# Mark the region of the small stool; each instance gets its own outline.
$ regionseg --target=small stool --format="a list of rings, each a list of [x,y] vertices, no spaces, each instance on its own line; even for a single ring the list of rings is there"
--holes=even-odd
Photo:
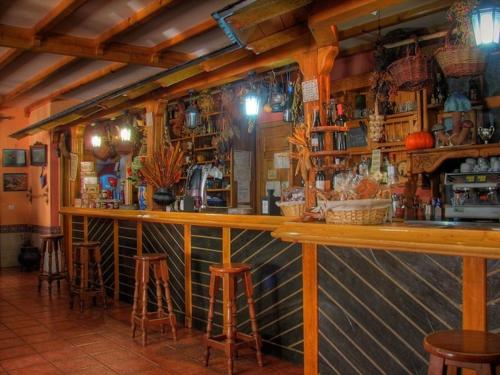
[[[173,311],[173,307],[169,284],[169,274],[166,254],[144,254],[133,257],[136,261],[134,299],[131,317],[132,331],[132,337],[135,338],[137,325],[140,325],[142,332],[142,345],[145,346],[147,342],[147,329],[149,325],[161,326],[161,332],[164,333],[166,324],[170,325],[173,338],[176,341],[176,318]],[[150,279],[150,271],[151,267],[153,271],[154,281],[156,286],[157,312],[148,312],[148,286]],[[161,285],[163,285],[168,312],[164,311]]]
[[[258,365],[263,367],[261,348],[262,345],[256,319],[256,315],[253,297],[253,288],[251,276],[251,266],[247,264],[228,263],[211,265],[209,268],[211,274],[209,292],[209,306],[207,326],[207,332],[205,338],[205,366],[208,366],[211,348],[217,348],[225,351],[227,360],[227,370],[228,374],[233,374],[233,363],[239,347],[244,346],[255,347]],[[238,277],[241,277],[244,285],[248,305],[252,334],[248,335],[237,331],[237,306],[236,302]],[[219,277],[223,282],[223,289],[226,289],[228,296],[224,309],[227,315],[224,329],[225,333],[216,336],[212,336],[214,309],[216,294],[219,288]]]
[[[475,370],[478,375],[496,375],[496,366],[500,364],[500,335],[487,332],[467,330],[447,330],[445,331],[438,331],[428,335],[424,339],[424,348],[430,355],[428,375],[432,375],[457,374],[457,368],[466,368]]]
[[[95,305],[97,297],[101,297],[104,308],[106,308],[106,298],[104,290],[104,285],[101,264],[101,258],[100,243],[95,240],[90,242],[77,242],[73,244],[73,276],[70,288],[70,308],[74,307],[74,297],[78,295],[80,304],[80,311],[82,312],[89,297],[92,297]]]
[[[42,248],[40,262],[40,267],[38,289],[39,293],[41,291],[42,281],[47,281],[50,295],[52,290],[51,286],[53,281],[57,281],[58,292],[60,289],[60,280],[68,278],[67,277],[64,255],[61,246],[61,242],[64,237],[63,234],[48,234],[39,236],[42,240]],[[47,261],[47,266],[44,265]]]

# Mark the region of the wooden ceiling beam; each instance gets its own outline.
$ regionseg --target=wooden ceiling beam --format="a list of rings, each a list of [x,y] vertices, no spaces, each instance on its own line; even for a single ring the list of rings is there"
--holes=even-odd
[[[116,37],[147,21],[156,15],[165,8],[172,5],[175,1],[173,0],[154,0],[146,6],[135,13],[131,16],[107,30],[94,40],[97,48],[101,48],[104,44],[108,43],[111,39]]]
[[[173,46],[181,43],[187,40],[203,33],[211,30],[217,27],[217,22],[212,18],[210,18],[184,31],[179,33],[173,37],[166,40],[154,46],[153,50],[157,53],[161,52]]]
[[[55,26],[84,4],[88,0],[61,0],[56,6],[35,25],[32,30],[34,36],[40,36],[44,33],[48,32]]]
[[[266,20],[282,15],[310,4],[313,0],[258,0],[253,3],[237,11],[225,20],[237,29],[243,29],[260,23]]]
[[[86,85],[96,81],[110,74],[113,74],[129,65],[125,63],[114,63],[104,68],[91,73],[83,77],[82,78],[62,87],[49,95],[29,104],[25,109],[25,113],[29,114],[36,108],[43,104],[48,102],[62,97],[65,95]]]
[[[335,42],[335,36],[332,32],[332,26],[337,26],[339,23],[349,21],[360,16],[392,6],[402,3],[405,0],[344,0],[342,1],[318,2],[313,12],[309,17],[308,24],[310,30],[314,37],[316,42],[319,46],[323,46],[331,44]]]
[[[18,57],[25,51],[22,50],[13,48],[9,48],[8,50],[1,55],[0,56],[0,71],[3,69]]]
[[[302,24],[299,24],[283,30],[270,35],[261,39],[251,42],[247,44],[246,49],[253,51],[256,54],[260,54],[269,50],[275,48],[280,45],[285,44],[294,40],[301,36],[309,33],[307,26]]]
[[[77,59],[76,57],[68,56],[63,58],[58,62],[52,65],[46,69],[42,70],[34,76],[30,78],[25,81],[3,96],[1,98],[0,103],[10,101],[24,93],[34,88],[65,67],[75,62]]]
[[[431,3],[390,16],[361,25],[339,31],[339,39],[343,40],[357,37],[370,32],[376,31],[380,28],[387,28],[398,24],[434,14],[448,9],[454,1],[452,0],[440,0]]]
[[[170,51],[163,52],[157,60],[152,58],[154,52],[151,48],[117,43],[113,43],[101,53],[96,50],[94,40],[92,39],[61,35],[51,35],[44,38],[37,44],[32,44],[32,35],[30,29],[23,28],[0,24],[0,46],[29,50],[34,52],[60,54],[85,58],[104,60],[134,64],[167,68],[187,61],[192,58],[190,55],[178,52]]]

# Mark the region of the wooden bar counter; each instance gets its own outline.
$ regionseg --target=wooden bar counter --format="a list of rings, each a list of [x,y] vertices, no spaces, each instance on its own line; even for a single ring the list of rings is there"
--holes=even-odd
[[[252,263],[259,324],[266,351],[294,361],[304,361],[305,374],[384,374],[425,374],[427,370],[427,357],[422,347],[423,336],[438,329],[463,328],[500,331],[500,230],[475,228],[443,228],[431,226],[396,224],[373,226],[356,226],[293,222],[284,217],[254,216],[195,213],[181,213],[63,208],[67,245],[76,240],[100,240],[103,244],[105,283],[109,294],[120,300],[130,301],[133,287],[133,254],[144,252],[164,252],[168,254],[173,280],[174,307],[180,321],[197,329],[205,329],[208,301],[209,264],[224,261]],[[216,312],[216,326],[220,331],[224,318],[221,309]],[[246,331],[251,328],[245,315],[237,326]]]

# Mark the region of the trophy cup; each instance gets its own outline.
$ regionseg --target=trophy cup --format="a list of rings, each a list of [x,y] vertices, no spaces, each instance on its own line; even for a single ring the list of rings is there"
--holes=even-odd
[[[477,128],[477,129],[479,136],[484,143],[484,144],[488,144],[488,142],[491,138],[493,135],[495,131],[495,127],[493,123],[489,123],[491,124],[487,127],[482,126]]]

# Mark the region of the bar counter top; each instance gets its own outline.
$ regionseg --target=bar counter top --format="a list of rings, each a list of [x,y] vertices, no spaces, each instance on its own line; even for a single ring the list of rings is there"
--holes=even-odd
[[[296,242],[348,247],[403,251],[418,253],[430,253],[446,255],[471,256],[500,259],[500,227],[450,227],[421,224],[390,223],[381,225],[370,225],[366,226],[295,222],[286,217],[276,216],[219,214],[126,210],[114,210],[67,208],[61,208],[61,214],[125,220],[174,224],[186,224],[210,227],[227,227],[241,229],[272,230],[272,236],[287,242]]]

